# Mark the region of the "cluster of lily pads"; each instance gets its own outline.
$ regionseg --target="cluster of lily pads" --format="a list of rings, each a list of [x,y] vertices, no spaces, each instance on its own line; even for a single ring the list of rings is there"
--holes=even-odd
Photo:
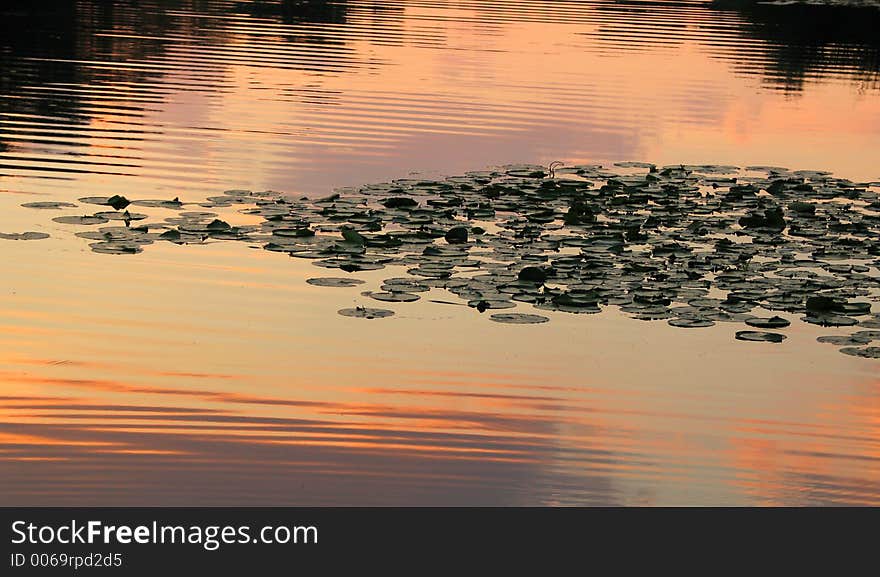
[[[880,182],[857,183],[819,171],[791,171],[781,168],[677,165],[661,167],[646,163],[620,163],[608,168],[597,165],[559,166],[515,165],[436,180],[414,178],[344,189],[324,198],[294,198],[272,191],[229,190],[194,206],[177,200],[129,200],[121,196],[82,198],[80,202],[107,207],[91,214],[55,217],[55,223],[108,226],[76,234],[92,241],[92,251],[132,255],[157,240],[189,245],[224,240],[242,241],[350,275],[308,279],[313,286],[354,286],[364,283],[350,274],[400,265],[407,271],[386,279],[378,290],[361,294],[379,302],[411,303],[432,289],[446,289],[460,301],[436,301],[469,306],[501,323],[541,323],[550,320],[538,310],[590,315],[612,305],[640,321],[666,320],[671,326],[696,329],[722,322],[748,325],[734,335],[739,340],[779,343],[791,321],[779,315],[793,312],[804,322],[829,327],[854,327],[853,334],[821,337],[820,341],[838,345],[845,354],[879,359],[880,319],[871,306],[880,299]],[[211,210],[232,208],[263,219],[258,225],[232,226]],[[349,317],[380,318],[395,314],[387,309],[359,306],[338,312]],[[150,225],[137,208],[171,208],[175,215]],[[520,302],[532,306],[537,313],[493,312],[516,307]],[[31,208],[68,208],[59,203],[28,203]]]

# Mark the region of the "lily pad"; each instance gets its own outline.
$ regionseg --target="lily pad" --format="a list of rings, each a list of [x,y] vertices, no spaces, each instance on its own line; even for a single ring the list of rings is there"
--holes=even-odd
[[[511,301],[492,299],[473,299],[467,303],[469,307],[475,308],[480,312],[491,309],[502,309],[513,308],[517,305]]]
[[[880,340],[880,330],[870,330],[864,331],[857,331],[852,334],[853,338],[873,340]]]
[[[123,212],[114,212],[106,211],[98,212],[93,215],[96,217],[105,218],[109,220],[113,220],[124,221],[124,220],[133,221],[142,220],[147,218],[147,214],[137,213],[131,213],[127,210]]]
[[[769,332],[749,331],[739,331],[734,335],[737,340],[760,342],[765,342],[780,343],[787,338],[782,334]]]
[[[117,195],[113,195],[107,199],[106,205],[107,204],[112,207],[116,210],[122,210],[130,204],[129,200],[123,196]]]
[[[414,199],[406,197],[394,197],[386,199],[382,202],[383,206],[390,209],[397,208],[409,208],[417,206],[419,204]]]
[[[155,199],[137,200],[131,202],[132,205],[145,207],[162,208],[177,210],[181,209],[184,205],[176,196],[173,200],[159,200]]]
[[[314,286],[327,287],[350,287],[364,284],[364,280],[353,278],[325,277],[308,278],[306,282]]]
[[[826,327],[839,327],[852,326],[858,324],[858,320],[851,317],[831,314],[813,314],[801,318],[801,320],[808,323]]]
[[[118,255],[119,254],[136,254],[143,251],[142,245],[129,242],[123,242],[107,241],[105,242],[101,242],[93,243],[89,245],[93,252]]]
[[[871,342],[871,338],[860,338],[853,336],[839,336],[835,335],[833,336],[821,336],[817,338],[817,342],[836,345],[837,346],[854,346],[867,344]]]
[[[379,301],[392,302],[413,302],[419,300],[420,296],[415,294],[403,292],[368,292],[363,294]]]
[[[49,234],[41,232],[28,231],[21,233],[0,233],[0,239],[11,240],[39,240],[49,238]]]
[[[855,356],[863,358],[876,359],[880,359],[880,347],[874,346],[869,347],[845,347],[840,349],[840,352],[851,356]]]
[[[463,226],[458,226],[450,229],[445,233],[445,240],[450,244],[458,244],[467,243],[468,239],[468,229]]]
[[[338,314],[349,317],[370,319],[383,318],[389,317],[395,314],[392,310],[363,307],[356,307],[354,308],[347,308],[339,310]]]
[[[490,319],[496,322],[510,324],[538,324],[547,322],[551,319],[540,315],[519,313],[498,313],[490,315]]]
[[[109,206],[108,200],[109,202],[110,197],[96,196],[91,197],[84,197],[77,199],[81,202],[89,204],[101,205],[105,206]]]
[[[353,244],[362,246],[365,244],[366,240],[364,236],[351,227],[342,227],[341,233],[345,241],[349,242]]]
[[[681,328],[702,328],[714,326],[716,322],[706,319],[673,318],[667,321],[669,325]]]
[[[86,225],[106,224],[109,220],[103,217],[90,215],[85,215],[83,216],[63,216],[51,219],[55,222],[63,224]]]
[[[47,210],[53,210],[67,208],[73,208],[77,206],[76,204],[65,202],[44,201],[40,202],[35,202],[25,203],[21,205],[22,207]]]
[[[776,329],[788,327],[791,323],[786,319],[778,316],[774,316],[769,318],[754,318],[745,320],[746,324],[753,327],[765,329]]]
[[[544,283],[548,277],[546,271],[538,267],[529,266],[522,269],[518,274],[518,280],[527,281],[537,283]]]
[[[431,287],[428,285],[415,279],[403,278],[390,278],[383,281],[381,288],[386,291],[391,292],[425,292],[429,291]]]

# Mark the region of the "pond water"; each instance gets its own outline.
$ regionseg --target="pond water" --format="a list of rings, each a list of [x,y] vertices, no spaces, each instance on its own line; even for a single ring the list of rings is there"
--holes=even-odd
[[[82,202],[81,197],[181,200],[189,211],[207,211],[236,227],[259,226],[264,217],[225,203],[200,206],[228,190],[274,191],[288,199],[327,197],[335,189],[397,180],[427,181],[510,164],[585,166],[637,160],[663,165],[717,164],[829,171],[876,195],[880,188],[880,8],[739,2],[221,1],[58,2],[39,8],[14,0],[0,8],[0,233],[44,232],[29,239],[0,238],[0,505],[867,505],[880,505],[880,360],[847,355],[816,337],[849,335],[853,329],[792,322],[782,344],[734,339],[741,323],[682,330],[663,320],[635,320],[614,305],[590,315],[538,310],[524,303],[498,312],[448,304],[459,299],[435,287],[416,302],[381,302],[360,294],[408,272],[402,264],[347,274],[244,242],[153,243],[137,254],[97,254],[80,234],[106,226],[71,225],[52,219],[114,210]],[[857,277],[878,314],[876,256]],[[542,314],[551,322],[521,325],[491,322],[490,313]],[[179,214],[174,206],[127,206],[157,222]],[[394,310],[388,318],[353,318],[336,312],[357,306]],[[312,277],[362,278],[365,284],[332,288],[305,282]],[[77,206],[38,210],[20,206],[36,202],[69,202]]]

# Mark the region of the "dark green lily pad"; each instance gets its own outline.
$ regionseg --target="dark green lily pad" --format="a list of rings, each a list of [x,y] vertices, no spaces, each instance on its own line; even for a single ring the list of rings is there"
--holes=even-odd
[[[95,217],[105,218],[109,220],[113,220],[126,221],[124,220],[133,221],[142,220],[147,218],[147,214],[137,213],[130,213],[129,211],[119,212],[102,211],[94,214]]]
[[[430,286],[416,279],[404,278],[390,278],[383,281],[381,288],[385,291],[392,292],[426,292],[430,290]]]
[[[852,326],[858,324],[858,320],[851,317],[831,314],[815,314],[801,317],[801,320],[808,323],[826,327],[839,327]]]
[[[382,202],[383,206],[390,209],[397,208],[409,208],[417,206],[419,204],[414,199],[406,197],[394,197],[386,199]]]
[[[852,337],[855,338],[873,340],[880,340],[880,330],[866,330],[861,331],[857,331],[852,334]]]
[[[170,229],[160,234],[159,238],[166,240],[173,241],[177,241],[181,239],[181,234],[179,230],[174,229]]]
[[[857,347],[845,347],[840,349],[840,352],[852,356],[871,359],[880,359],[880,347],[874,346],[866,347],[861,348]]]
[[[370,319],[385,318],[395,314],[393,311],[384,309],[361,307],[356,307],[354,308],[347,308],[339,310],[338,314],[349,317]]]
[[[51,219],[55,222],[63,224],[86,225],[106,224],[110,220],[99,216],[86,215],[82,216],[63,216]]]
[[[769,318],[754,318],[745,320],[746,324],[753,327],[765,329],[776,329],[788,327],[791,323],[788,320],[778,316],[774,316]]]
[[[541,268],[532,266],[529,266],[522,269],[518,274],[518,280],[527,281],[537,283],[544,283],[547,278],[547,274],[545,270]]]
[[[511,301],[492,299],[473,299],[467,303],[469,307],[475,308],[480,312],[491,309],[502,309],[513,308],[517,305]]]
[[[9,240],[39,240],[51,237],[48,233],[28,231],[21,233],[0,233],[0,239]]]
[[[419,300],[420,296],[415,294],[403,292],[367,292],[362,294],[364,295],[380,301],[391,302],[413,302]]]
[[[667,321],[669,325],[681,328],[702,328],[714,326],[716,322],[706,319],[673,318]]]
[[[76,204],[65,202],[44,201],[40,202],[35,202],[25,203],[21,205],[22,207],[47,210],[53,210],[67,208],[73,208],[77,206]]]
[[[356,262],[348,260],[330,259],[325,260],[317,260],[312,262],[313,265],[328,268],[337,268],[346,272],[353,272],[375,270],[380,270],[384,268],[384,264],[367,262]],[[299,256],[295,254],[291,254],[291,256]]]
[[[450,244],[458,244],[467,243],[468,239],[468,229],[463,226],[457,226],[448,230],[445,234],[445,240]]]
[[[735,338],[739,340],[759,342],[765,342],[780,343],[787,338],[782,334],[769,332],[749,331],[739,331],[735,334]]]
[[[132,201],[131,204],[137,206],[178,210],[184,206],[184,203],[179,200],[176,196],[173,200],[159,200],[155,199],[139,200]]]
[[[130,201],[123,196],[117,195],[113,195],[107,199],[106,205],[107,204],[112,207],[116,210],[122,210],[130,204]]]
[[[77,199],[81,202],[89,204],[101,205],[105,206],[109,206],[108,200],[109,202],[110,197],[96,196],[91,197],[84,197]]]
[[[856,346],[870,343],[872,339],[868,338],[857,338],[859,337],[849,336],[821,336],[817,338],[817,342],[836,345],[837,346]]]
[[[349,242],[356,245],[362,246],[365,244],[366,240],[364,236],[351,227],[342,227],[341,233],[345,241]]]
[[[93,252],[118,255],[119,254],[136,254],[143,251],[142,245],[129,242],[121,242],[109,241],[107,242],[100,242],[89,244]]]
[[[838,313],[846,315],[853,315],[858,316],[871,313],[871,303],[865,302],[847,302],[838,304],[833,310]]]
[[[806,310],[812,313],[826,313],[835,309],[840,303],[835,299],[831,297],[819,295],[820,296],[813,296],[808,298],[806,302]]]
[[[350,287],[364,284],[364,280],[353,278],[325,277],[308,278],[306,282],[314,286],[327,287]]]
[[[490,319],[496,322],[510,324],[538,324],[547,322],[551,319],[540,315],[517,313],[499,313],[490,315]]]
[[[302,227],[298,228],[277,228],[272,230],[272,235],[287,238],[307,238],[315,236],[315,231],[310,229],[307,227]]]
[[[222,220],[218,219],[214,219],[205,226],[206,229],[210,231],[226,231],[232,228],[230,224]]]

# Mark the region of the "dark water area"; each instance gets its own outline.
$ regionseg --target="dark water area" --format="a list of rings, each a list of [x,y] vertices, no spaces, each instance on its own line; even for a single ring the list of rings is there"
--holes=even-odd
[[[736,326],[676,329],[663,320],[635,321],[613,305],[591,315],[539,310],[550,322],[524,326],[495,323],[472,308],[432,302],[451,298],[434,286],[415,303],[377,303],[362,296],[390,277],[407,276],[407,264],[351,273],[366,284],[330,288],[308,284],[308,278],[340,275],[265,249],[255,239],[187,245],[157,242],[140,254],[95,254],[81,235],[100,229],[52,220],[96,211],[83,197],[174,200],[241,228],[261,226],[264,214],[205,200],[238,188],[313,200],[338,189],[405,178],[409,184],[511,164],[613,167],[619,161],[775,167],[830,171],[873,199],[880,190],[880,7],[716,2],[258,1],[12,2],[0,5],[0,234],[0,370],[0,502],[4,505],[568,505],[572,504],[783,505],[880,504],[880,380],[877,359],[846,356],[817,337],[846,338],[854,329],[793,322],[781,344],[735,340]],[[875,260],[820,262],[845,275],[876,315],[878,271]],[[367,305],[393,309],[395,316],[370,320],[340,316],[337,310]],[[178,217],[177,208],[134,204],[129,209],[157,219]],[[820,275],[798,251],[791,281]],[[844,232],[849,204],[827,209]],[[21,204],[54,201],[76,206],[39,211]],[[857,205],[871,227],[874,208]],[[497,312],[535,313],[524,304]],[[798,238],[798,246],[814,247],[820,240]]]

